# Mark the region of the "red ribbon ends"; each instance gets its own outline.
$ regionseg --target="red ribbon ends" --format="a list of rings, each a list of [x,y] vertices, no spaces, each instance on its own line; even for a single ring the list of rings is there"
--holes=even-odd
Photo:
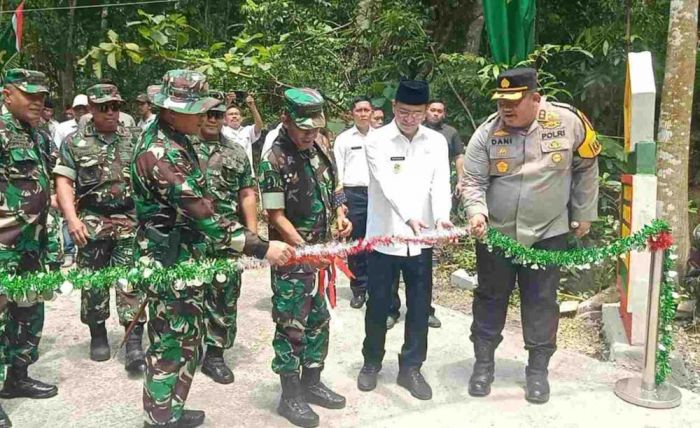
[[[670,232],[666,231],[662,231],[657,235],[649,237],[648,242],[649,249],[652,251],[662,251],[667,249],[671,247],[673,243],[673,237]]]

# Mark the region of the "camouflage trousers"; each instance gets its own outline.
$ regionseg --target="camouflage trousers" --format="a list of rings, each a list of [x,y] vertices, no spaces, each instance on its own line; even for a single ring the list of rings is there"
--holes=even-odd
[[[317,270],[306,265],[301,265],[285,268],[273,268],[272,292],[272,317],[276,325],[276,329],[273,344],[275,356],[272,362],[272,370],[276,373],[298,372],[301,366],[309,368],[322,367],[328,352],[329,330],[330,315],[324,298],[319,294],[317,284]]]
[[[64,261],[63,241],[62,222],[60,215],[60,213],[52,209],[49,214],[47,221],[47,234],[48,236],[46,252],[46,264],[52,272],[60,269]]]
[[[90,240],[87,245],[79,249],[77,261],[78,267],[96,270],[107,267],[116,266],[131,266],[133,262],[133,238],[123,238],[121,239],[108,239]],[[82,289],[81,294],[81,321],[86,324],[90,324],[104,321],[110,317],[110,288],[95,288],[93,289]],[[132,321],[138,310],[141,303],[141,297],[135,290],[125,289],[115,285],[116,305],[120,324],[126,326]],[[145,323],[145,314],[140,321]]]
[[[0,370],[3,381],[7,367],[27,367],[38,360],[38,348],[42,333],[44,322],[44,302],[34,302],[30,303],[9,301],[6,296],[0,294]],[[39,256],[33,253],[24,253],[11,258],[15,259],[7,267],[16,273],[29,272],[35,272],[42,269]]]
[[[237,316],[237,302],[240,295],[241,285],[241,277],[240,273],[231,274],[222,284],[215,279],[211,284],[205,284],[205,292],[204,301],[206,334],[204,340],[204,344],[226,349],[232,348],[237,330],[236,320]]]
[[[148,332],[151,344],[146,353],[146,371],[144,379],[143,402],[146,422],[153,424],[164,424],[180,420],[191,385],[197,364],[205,328],[203,320],[204,310],[204,287],[185,287],[179,290],[173,286],[165,290],[148,290],[148,309],[149,313]]]

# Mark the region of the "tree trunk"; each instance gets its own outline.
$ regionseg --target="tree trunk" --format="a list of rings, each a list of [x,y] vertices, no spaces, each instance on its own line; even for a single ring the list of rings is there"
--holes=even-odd
[[[658,156],[657,161],[659,198],[663,208],[663,217],[671,224],[674,240],[678,248],[677,270],[683,272],[689,249],[688,222],[688,170],[690,129],[696,61],[698,12],[698,0],[671,0],[664,81],[661,102],[657,141],[658,145]]]
[[[369,29],[372,22],[374,18],[373,9],[373,0],[359,0],[356,11],[356,26],[359,31],[365,30]]]
[[[62,75],[62,104],[60,112],[62,113],[62,108],[67,105],[71,104],[74,92],[74,69],[75,57],[73,44],[74,30],[74,21],[76,0],[69,0],[69,8],[70,6],[68,17],[67,39],[64,54],[65,64],[65,68]]]
[[[465,46],[465,52],[475,55],[479,54],[483,32],[484,22],[483,5],[481,0],[477,0],[472,3],[472,7],[470,15],[471,22],[469,24]]]

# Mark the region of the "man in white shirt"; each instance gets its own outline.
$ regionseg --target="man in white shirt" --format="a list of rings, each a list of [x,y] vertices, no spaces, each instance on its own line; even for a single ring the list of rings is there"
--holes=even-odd
[[[228,106],[224,119],[224,126],[221,132],[224,137],[241,145],[245,150],[254,171],[256,170],[253,162],[252,149],[253,143],[259,139],[264,125],[262,118],[256,106],[254,98],[249,94],[245,101],[253,117],[254,125],[242,126],[242,117],[240,108],[235,105]]]
[[[87,113],[88,109],[88,100],[86,95],[83,94],[79,94],[74,97],[72,108],[74,117],[59,124],[55,127],[52,137],[56,145],[59,149],[64,139],[78,129],[78,123],[81,117]]]
[[[393,105],[395,120],[383,127],[374,131],[365,146],[369,170],[367,239],[379,236],[418,236],[424,231],[454,227],[450,221],[451,199],[447,142],[442,135],[421,125],[425,115],[430,93],[426,81],[401,80]],[[399,372],[397,383],[411,392],[414,397],[423,400],[432,399],[432,389],[419,371],[426,358],[429,310],[432,291],[432,248],[416,244],[379,245],[368,255],[368,286],[369,296],[365,318],[365,339],[363,345],[364,364],[358,376],[358,389],[369,392],[375,388],[385,351],[386,321],[391,305],[392,285],[400,271],[405,282],[407,312],[405,325],[404,344],[399,355]]]
[[[384,126],[384,114],[383,110],[379,107],[373,107],[371,122],[371,126],[374,128],[379,128],[383,126]]]
[[[347,215],[353,226],[352,239],[360,239],[365,237],[367,218],[367,187],[369,183],[369,174],[365,152],[365,144],[372,130],[371,123],[372,106],[368,97],[358,97],[353,100],[351,110],[354,126],[338,135],[333,148],[338,172],[338,179],[342,183],[347,201],[348,211]],[[367,288],[367,253],[363,253],[348,257],[349,267],[355,278],[351,280],[351,287],[353,295],[350,304],[352,308],[360,308],[365,304]]]
[[[152,111],[152,106],[147,94],[143,93],[136,96],[137,107],[137,111],[140,117],[140,119],[137,126],[144,130],[156,119],[156,115]]]
[[[271,148],[279,133],[283,125],[281,120],[280,123],[266,134],[261,152],[261,160],[266,152]]]

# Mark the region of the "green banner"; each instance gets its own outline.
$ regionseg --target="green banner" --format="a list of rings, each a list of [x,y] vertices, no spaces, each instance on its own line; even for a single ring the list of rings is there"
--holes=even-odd
[[[534,43],[534,25],[536,13],[536,0],[483,0],[485,20],[489,42],[493,59],[498,63],[505,64],[514,64],[525,59],[533,49]]]

